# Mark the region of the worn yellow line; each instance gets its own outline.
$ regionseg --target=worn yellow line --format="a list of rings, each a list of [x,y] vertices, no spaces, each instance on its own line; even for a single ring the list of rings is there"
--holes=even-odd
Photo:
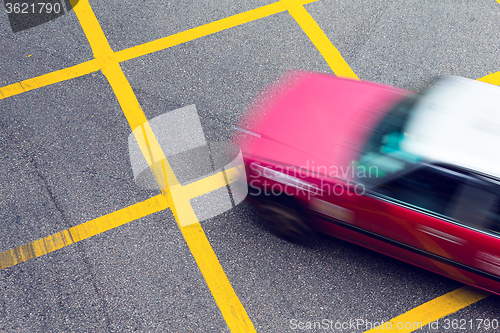
[[[158,195],[146,200],[76,226],[49,236],[15,248],[4,252],[0,253],[0,270],[46,254],[55,251],[64,247],[106,231],[138,219],[145,216],[167,209],[169,205],[166,197],[162,195]]]
[[[95,59],[67,68],[59,70],[33,78],[9,85],[0,88],[0,99],[2,99],[35,89],[74,78],[88,74],[99,70],[99,63]]]
[[[254,327],[225,274],[193,211],[185,192],[179,184],[152,131],[132,89],[119,65],[119,63],[108,44],[105,36],[87,0],[80,0],[74,10],[96,57],[101,65],[103,73],[107,78],[128,121],[136,139],[162,190],[162,194],[170,204],[170,207],[186,241],[225,320],[232,332],[255,332]],[[185,227],[186,220],[189,225]]]
[[[205,36],[231,28],[240,25],[282,12],[287,10],[279,1],[271,4],[260,7],[219,20],[188,30],[169,36],[119,51],[115,53],[116,59],[120,62],[165,49],[177,45]],[[305,1],[300,1],[300,4],[309,4],[318,0],[307,0]]]
[[[404,332],[412,332],[441,318],[456,312],[463,308],[472,304],[489,296],[490,293],[468,286],[464,286],[421,305],[401,315],[396,317],[376,328],[371,329],[365,332],[376,332],[387,331],[403,333]],[[438,327],[444,330],[443,323]]]
[[[478,79],[476,80],[496,85],[500,85],[500,70],[499,72],[493,73],[491,73],[485,76]],[[500,0],[496,0],[499,1],[500,1]]]
[[[280,2],[283,4],[290,14],[296,21],[322,55],[334,73],[338,76],[358,79],[358,77],[343,58],[340,53],[330,41],[326,35],[317,23],[298,0],[281,0]]]
[[[162,195],[157,195],[157,196],[115,212],[98,219],[92,220],[84,224],[73,227],[69,229],[70,234],[75,242],[87,238],[91,237],[137,219],[166,209],[170,207],[168,200]]]

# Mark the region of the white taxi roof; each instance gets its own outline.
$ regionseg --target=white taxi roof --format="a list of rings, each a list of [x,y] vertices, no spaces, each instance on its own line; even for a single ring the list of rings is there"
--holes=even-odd
[[[500,178],[500,87],[486,83],[460,77],[451,77],[441,81],[421,98],[412,114],[405,131],[405,137],[401,145],[402,149],[431,161],[451,164],[471,169]]]

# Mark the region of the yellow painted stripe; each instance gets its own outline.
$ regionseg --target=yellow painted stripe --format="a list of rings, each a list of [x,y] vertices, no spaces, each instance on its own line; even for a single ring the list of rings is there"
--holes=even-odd
[[[74,78],[88,74],[99,70],[99,63],[94,59],[89,61],[67,68],[56,71],[33,78],[9,85],[0,88],[0,99],[2,99],[35,89]]]
[[[340,53],[330,41],[318,24],[302,5],[298,0],[281,0],[281,2],[296,21],[322,55],[334,73],[338,76],[358,79],[357,75],[356,75],[343,58]]]
[[[468,286],[464,286],[415,308],[403,314],[392,319],[387,323],[385,323],[378,328],[371,329],[365,332],[377,332],[386,331],[402,333],[405,332],[413,332],[419,328],[455,312],[489,296],[490,293]],[[442,324],[439,328],[443,329]]]
[[[157,196],[115,212],[98,219],[92,220],[84,224],[73,227],[69,229],[72,239],[76,242],[91,237],[140,218],[169,208],[169,201],[162,195],[157,195]]]
[[[177,214],[176,218],[180,227],[188,226],[189,225],[199,223],[199,222],[188,200],[210,192],[232,183],[238,179],[242,172],[245,172],[244,165],[240,165],[207,177],[184,186],[181,186],[176,179],[174,185],[170,185],[169,189],[171,193],[173,204],[176,208],[174,215]],[[175,177],[171,168],[167,172],[166,178],[170,180]]]
[[[108,80],[127,120],[143,152],[146,147],[151,148],[146,145],[146,140],[153,143],[154,150],[144,155],[147,159],[150,157],[150,153],[153,153],[154,160],[148,160],[149,163],[163,159],[164,157],[162,152],[158,157],[159,151],[159,144],[157,144],[152,131],[132,89],[119,64],[117,62],[113,63],[107,63],[105,70],[103,67],[102,71]],[[146,133],[150,138],[144,137]],[[142,127],[144,127],[144,132]]]
[[[180,229],[195,259],[218,306],[225,319],[228,326],[233,333],[240,332],[256,332],[254,327],[225,274],[200,224],[197,223],[182,227]]]
[[[154,213],[168,208],[168,202],[166,197],[162,195],[158,195],[149,199],[84,223],[63,231],[4,252],[0,253],[0,270],[46,254],[85,239]]]
[[[262,18],[273,15],[286,10],[280,2],[270,4],[260,7],[238,14],[216,21],[188,30],[169,36],[119,51],[115,53],[116,59],[121,62],[134,58],[158,51],[177,45],[205,36],[218,32]],[[306,0],[299,3],[302,4],[309,4],[318,0]]]
[[[88,1],[69,0],[74,10],[77,6],[79,8],[75,12],[79,20],[83,30],[87,37],[95,58],[101,62],[112,56],[113,52],[108,42]],[[89,34],[93,37],[88,39]]]
[[[500,71],[495,73],[490,73],[490,74],[476,80],[496,85],[500,85]]]
[[[239,165],[241,166],[234,167],[225,171],[222,171],[218,173],[186,185],[183,187],[187,197],[190,199],[194,198],[222,187],[228,185],[236,180],[239,174],[244,171],[244,165]]]
[[[166,190],[166,181],[163,177],[163,173],[156,167],[159,161],[166,159],[151,129],[136,97],[130,85],[119,64],[114,57],[113,52],[88,1],[78,1],[78,6],[74,6],[74,10],[86,35],[94,55],[99,63],[101,67],[102,72],[108,80],[137,141],[162,190]]]
[[[74,10],[96,56],[102,67],[103,73],[107,78],[120,104],[141,149],[158,181],[160,186],[165,186],[165,191],[161,192],[171,204],[171,208],[184,237],[229,328],[233,332],[255,332],[253,325],[226,276],[203,230],[198,222],[184,190],[179,184],[152,131],[148,133],[150,129],[145,116],[116,58],[110,52],[109,46],[104,45],[107,41],[87,0],[81,0]],[[187,221],[189,226],[181,226]]]

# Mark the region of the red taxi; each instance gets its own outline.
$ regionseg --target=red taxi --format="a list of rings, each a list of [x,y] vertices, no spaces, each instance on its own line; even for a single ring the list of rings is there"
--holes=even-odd
[[[298,72],[288,75],[254,106],[236,128],[236,141],[242,150],[245,163],[248,199],[256,203],[269,226],[279,235],[295,241],[311,235],[316,230],[369,248],[465,283],[500,294],[500,87],[459,77],[451,77],[438,82],[424,94],[417,94],[385,85],[342,78],[322,74]]]

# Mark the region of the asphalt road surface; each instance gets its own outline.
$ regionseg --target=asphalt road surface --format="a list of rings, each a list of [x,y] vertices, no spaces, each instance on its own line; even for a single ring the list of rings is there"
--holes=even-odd
[[[239,324],[230,324],[231,312],[224,304],[237,305],[235,312],[247,332],[365,332],[372,323],[382,323],[407,313],[403,323],[423,322],[424,327],[415,331],[444,332],[493,332],[500,319],[500,297],[482,295],[477,302],[460,298],[444,301],[438,297],[463,289],[462,284],[348,243],[319,234],[310,244],[296,245],[277,238],[263,226],[255,209],[245,202],[215,217],[200,222],[208,248],[194,242],[168,207],[147,210],[135,217],[123,209],[141,203],[161,196],[159,190],[141,188],[135,184],[129,153],[132,118],[143,112],[148,119],[194,104],[207,142],[225,142],[231,139],[232,128],[255,96],[265,87],[292,68],[329,73],[349,69],[360,78],[420,92],[439,76],[456,75],[478,79],[500,70],[500,4],[494,0],[327,0],[274,3],[270,1],[131,1],[127,0],[79,1],[71,11],[45,23],[13,33],[6,0],[0,7],[0,102],[0,253],[45,238],[104,216],[110,227],[76,242],[73,232],[60,249],[39,256],[36,249],[49,245],[25,248],[14,264],[0,270],[0,332],[236,332]],[[335,47],[346,62],[330,62],[320,51]],[[306,33],[320,27],[330,44]],[[211,248],[217,257],[200,260],[195,255]],[[204,265],[219,265],[223,270],[204,272]],[[121,67],[113,67],[114,57],[103,51],[110,47]],[[135,95],[140,108],[126,101]],[[492,83],[500,84],[497,76],[491,74]],[[465,299],[476,291],[467,289]]]

